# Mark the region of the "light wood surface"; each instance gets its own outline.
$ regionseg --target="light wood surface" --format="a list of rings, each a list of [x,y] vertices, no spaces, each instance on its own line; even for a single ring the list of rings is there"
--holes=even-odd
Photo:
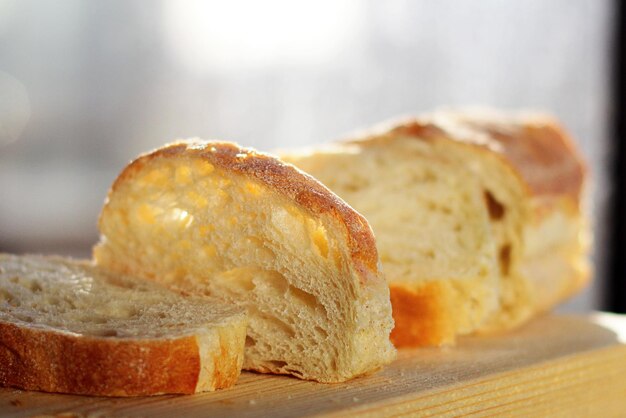
[[[301,381],[294,378],[243,373],[238,384],[232,389],[192,396],[164,396],[144,398],[95,398],[0,389],[0,415],[15,417],[66,413],[70,416],[195,417],[217,416],[234,417],[264,416],[273,417],[320,415],[329,416],[457,416],[462,415],[489,416],[603,416],[626,416],[626,317],[599,313],[586,316],[549,316],[537,319],[519,330],[502,336],[474,337],[462,339],[456,348],[402,350],[394,363],[378,373],[342,384],[330,385]]]

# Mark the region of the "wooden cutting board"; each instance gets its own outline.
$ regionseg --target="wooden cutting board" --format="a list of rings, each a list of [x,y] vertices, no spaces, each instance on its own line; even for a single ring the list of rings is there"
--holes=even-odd
[[[321,415],[326,416],[453,416],[466,415],[489,416],[585,416],[626,416],[626,317],[601,313],[585,316],[549,316],[541,318],[514,332],[500,336],[463,338],[455,348],[402,350],[394,363],[378,373],[342,384],[329,385],[303,381],[287,377],[243,373],[236,387],[218,392],[189,396],[163,396],[143,398],[100,398],[27,392],[11,389],[0,389],[0,415],[18,417],[45,414],[68,414],[60,416],[204,417],[208,416],[245,417],[253,416],[274,417]]]

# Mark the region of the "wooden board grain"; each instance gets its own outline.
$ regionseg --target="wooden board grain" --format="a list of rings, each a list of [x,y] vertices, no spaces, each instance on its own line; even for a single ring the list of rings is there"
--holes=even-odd
[[[378,373],[342,384],[329,385],[303,381],[287,377],[244,373],[236,387],[218,392],[189,396],[165,396],[141,398],[100,398],[27,392],[11,389],[0,389],[0,415],[15,417],[65,413],[69,416],[195,417],[312,416],[438,416],[474,415],[479,416],[626,416],[626,317],[608,314],[595,314],[586,316],[549,316],[537,319],[519,330],[500,336],[464,338],[454,348],[402,350],[394,363]]]

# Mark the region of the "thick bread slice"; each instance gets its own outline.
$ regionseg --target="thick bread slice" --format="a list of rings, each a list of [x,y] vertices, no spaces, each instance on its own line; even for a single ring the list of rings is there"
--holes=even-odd
[[[341,143],[319,149],[314,154],[290,155],[283,157],[316,177],[366,216],[374,229],[385,274],[389,282],[395,327],[392,333],[392,340],[396,346],[437,345],[454,343],[456,336],[473,332],[496,310],[499,294],[492,233],[480,183],[466,170],[453,166],[437,155],[428,143],[381,135],[358,143]]]
[[[388,288],[378,269],[378,258],[374,238],[366,220],[313,178],[271,156],[230,143],[193,140],[172,144],[140,157],[125,168],[112,186],[100,218],[101,241],[94,249],[95,262],[113,270],[135,274],[193,294],[208,294],[247,308],[250,315],[244,368],[264,372],[287,374],[323,382],[338,382],[375,370],[393,359],[396,353],[388,338],[393,326]]]
[[[446,161],[462,176],[469,172],[479,182],[491,222],[496,248],[500,293],[500,309],[478,328],[482,331],[504,330],[519,325],[536,313],[548,309],[579,290],[587,282],[589,268],[587,258],[588,234],[579,201],[583,184],[584,168],[569,138],[552,118],[542,115],[500,113],[493,111],[448,112],[443,111],[380,127],[361,136],[341,143],[343,147],[351,146],[361,150],[378,147],[382,141],[389,148],[404,149],[408,142],[417,142],[430,149],[435,156]],[[333,165],[325,162],[328,158],[324,149],[285,158],[325,182],[332,182],[339,174]],[[376,217],[385,218],[387,212],[372,210],[350,196],[354,191],[328,184],[332,189],[363,213],[371,222],[379,240],[391,232],[387,225],[377,226]],[[386,188],[385,178],[380,171],[371,171],[366,188],[380,187],[379,199],[394,199],[396,194]],[[398,162],[405,177],[409,177],[414,165],[423,163],[403,160]],[[393,301],[394,285],[402,279],[389,273]],[[357,165],[363,162],[358,158],[352,161]],[[425,221],[416,218],[409,218],[417,223]],[[426,197],[422,194],[414,199]]]
[[[132,396],[177,393],[188,394],[233,386],[239,376],[242,364],[247,318],[241,309],[205,299],[184,297],[148,281],[112,274],[84,262],[55,257],[0,255],[0,385],[18,387],[23,389],[104,396]]]

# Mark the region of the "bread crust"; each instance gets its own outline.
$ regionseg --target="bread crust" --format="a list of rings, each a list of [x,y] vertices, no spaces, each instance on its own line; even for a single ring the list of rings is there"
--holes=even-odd
[[[395,323],[395,327],[391,334],[391,340],[396,347],[409,347],[451,345],[455,342],[456,330],[453,313],[454,309],[451,303],[453,299],[449,293],[449,288],[438,282],[429,282],[417,287],[393,283],[389,283],[392,308],[392,313]]]
[[[400,122],[390,129],[389,135],[403,135],[428,140],[432,140],[444,137],[456,141],[472,145],[498,155],[517,173],[527,186],[529,193],[536,197],[567,197],[578,204],[583,193],[584,183],[588,170],[576,149],[571,138],[558,122],[549,116],[523,113],[506,117],[501,114],[484,111],[463,113],[449,112],[439,112]]]
[[[197,341],[193,335],[173,339],[137,340],[128,339],[87,337],[69,332],[62,332],[32,327],[26,327],[0,321],[0,384],[30,390],[105,396],[139,396],[169,393],[191,394],[196,392],[201,363]],[[228,361],[228,350],[223,347],[221,354],[215,363],[226,367],[214,376],[212,384],[215,388],[227,387],[235,383],[240,372]]]
[[[128,181],[150,160],[158,158],[199,157],[219,168],[232,172],[245,175],[253,178],[297,203],[306,210],[315,215],[330,215],[346,227],[348,243],[352,259],[359,273],[361,284],[371,281],[385,282],[379,275],[377,248],[372,230],[366,219],[313,177],[291,165],[283,162],[274,156],[228,142],[206,141],[196,139],[175,142],[151,152],[141,155],[127,166],[118,177],[114,183],[109,194],[114,193],[121,183]]]

